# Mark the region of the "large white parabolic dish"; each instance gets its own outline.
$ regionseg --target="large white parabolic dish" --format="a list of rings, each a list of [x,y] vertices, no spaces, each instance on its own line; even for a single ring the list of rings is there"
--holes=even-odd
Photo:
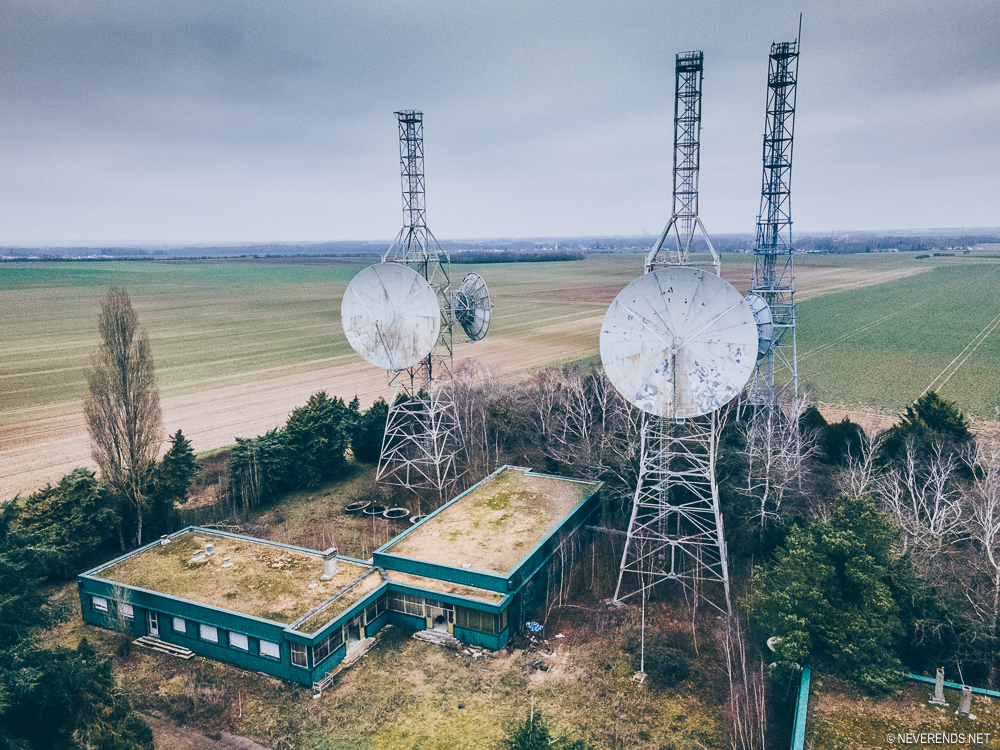
[[[382,369],[397,371],[411,367],[426,357],[432,350],[439,336],[441,321],[440,307],[435,292],[427,281],[409,267],[394,263],[382,263],[365,268],[353,278],[344,294],[341,313],[342,324],[349,343],[366,361]]]
[[[717,410],[738,395],[748,380],[756,363],[758,332],[752,309],[736,289],[718,276],[688,267],[671,266],[643,275],[627,286],[614,300],[603,321],[600,340],[600,352],[604,369],[615,388],[632,404],[651,414],[674,419],[691,418]]]

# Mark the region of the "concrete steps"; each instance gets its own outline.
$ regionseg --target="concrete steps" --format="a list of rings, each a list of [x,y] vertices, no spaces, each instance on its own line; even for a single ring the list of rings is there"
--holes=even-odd
[[[165,642],[156,637],[147,635],[136,639],[133,643],[145,648],[181,658],[187,660],[195,656],[194,652],[184,647]]]

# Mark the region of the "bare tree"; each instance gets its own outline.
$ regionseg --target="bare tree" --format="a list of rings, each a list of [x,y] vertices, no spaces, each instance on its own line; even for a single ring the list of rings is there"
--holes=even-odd
[[[162,439],[162,418],[150,344],[145,329],[139,326],[138,318],[125,289],[113,286],[102,304],[98,321],[101,343],[93,354],[86,374],[90,395],[84,407],[91,445],[91,454],[100,469],[102,478],[125,505],[130,506],[136,521],[134,543],[141,546],[143,516],[147,501],[145,492]],[[123,549],[125,542],[119,522],[119,536]]]
[[[903,531],[903,552],[914,546],[921,554],[933,557],[940,553],[943,547],[961,538],[963,529],[963,492],[958,480],[958,459],[940,443],[934,443],[927,459],[921,459],[914,441],[910,439],[906,444],[902,467],[889,470],[878,483],[878,492],[887,513]]]
[[[745,487],[741,491],[754,500],[754,510],[749,520],[754,524],[762,528],[783,524],[786,513],[782,508],[790,498],[800,493],[801,483],[809,461],[818,451],[814,434],[800,435],[797,420],[789,419],[781,409],[771,409],[759,418],[748,420],[743,428],[745,432],[748,468]]]
[[[724,619],[720,617],[716,632],[716,644],[723,653],[719,654],[725,661],[730,687],[726,705],[731,747],[735,750],[763,750],[766,746],[766,681],[764,675],[764,661],[759,651],[746,643],[745,628],[738,614],[730,614]]]
[[[1000,445],[996,441],[986,442],[980,439],[964,457],[976,476],[970,490],[971,511],[965,521],[965,529],[974,549],[967,562],[974,574],[972,586],[964,587],[966,597],[972,606],[975,622],[983,643],[980,649],[986,656],[989,686],[996,688],[998,672],[996,651],[998,628],[1000,624]]]
[[[874,430],[867,430],[861,434],[859,455],[853,455],[849,446],[847,452],[847,466],[841,473],[839,481],[841,491],[856,497],[871,495],[875,492],[881,475],[877,460],[887,435]]]

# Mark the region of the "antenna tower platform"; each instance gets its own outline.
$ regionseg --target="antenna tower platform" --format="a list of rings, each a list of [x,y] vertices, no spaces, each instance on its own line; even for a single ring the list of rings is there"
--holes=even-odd
[[[644,601],[659,583],[675,580],[722,611],[731,611],[727,553],[715,471],[720,418],[717,410],[733,396],[729,395],[707,401],[704,410],[644,410],[641,431],[640,468],[615,597],[616,601],[640,593]],[[665,268],[684,268],[694,265],[690,251],[696,228],[700,230],[711,252],[710,267],[720,285],[730,286],[720,278],[720,260],[698,214],[698,193],[703,55],[701,51],[679,53],[676,57],[674,139],[673,202],[670,220],[644,262],[645,278]],[[705,585],[721,584],[724,603],[720,606]],[[681,360],[676,358],[672,386],[675,392]],[[629,392],[622,390],[626,398],[639,405]],[[747,381],[744,374],[738,389]]]
[[[435,293],[440,309],[440,330],[433,350],[415,365],[397,371],[389,370],[389,412],[376,479],[385,483],[401,485],[413,491],[432,490],[443,500],[457,483],[456,460],[464,445],[456,408],[447,387],[452,375],[455,314],[450,275],[450,257],[440,246],[426,224],[424,176],[423,112],[409,110],[395,112],[398,121],[404,225],[382,260],[409,266],[427,282]]]
[[[772,43],[769,60],[767,105],[763,143],[763,170],[760,208],[757,223],[753,271],[750,292],[762,298],[771,311],[773,334],[772,344],[759,360],[750,385],[748,403],[753,409],[754,420],[771,419],[784,404],[788,409],[788,418],[798,421],[798,391],[792,231],[790,191],[801,22],[800,15],[799,38],[792,42]]]

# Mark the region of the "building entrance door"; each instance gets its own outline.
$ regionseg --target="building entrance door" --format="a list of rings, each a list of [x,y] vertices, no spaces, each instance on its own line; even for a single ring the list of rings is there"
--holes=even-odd
[[[155,611],[147,611],[148,631],[149,635],[155,637],[159,638],[158,615]]]
[[[429,629],[442,630],[447,632],[451,632],[454,621],[454,606],[448,603],[431,600],[426,600],[426,610],[427,626]]]
[[[348,650],[352,649],[360,642],[361,638],[362,616],[358,616],[348,624]]]

